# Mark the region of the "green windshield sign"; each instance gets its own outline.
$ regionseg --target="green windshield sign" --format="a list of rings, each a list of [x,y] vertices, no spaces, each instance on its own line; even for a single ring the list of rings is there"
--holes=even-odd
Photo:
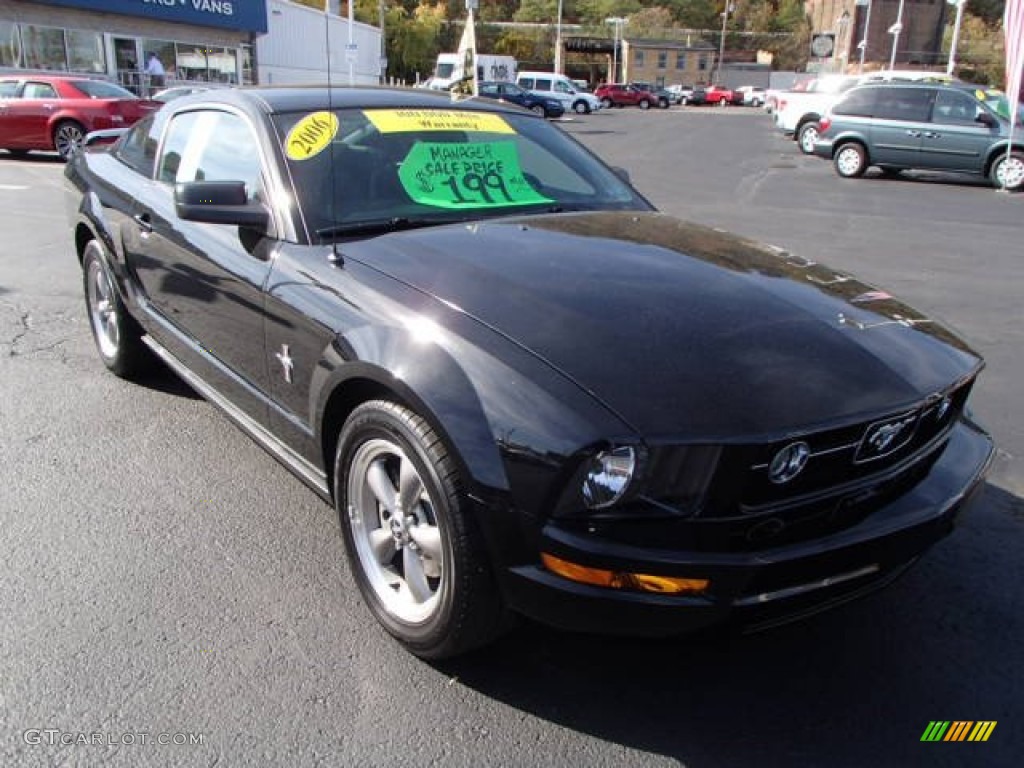
[[[405,190],[416,203],[434,207],[454,209],[471,209],[505,207],[549,203],[553,201],[539,194],[524,177],[519,162],[516,146],[513,142],[460,143],[436,143],[420,142],[413,146],[401,165],[399,177]]]

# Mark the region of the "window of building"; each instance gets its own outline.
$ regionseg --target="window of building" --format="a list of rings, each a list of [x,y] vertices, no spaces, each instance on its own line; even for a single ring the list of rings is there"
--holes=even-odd
[[[698,71],[707,71],[708,67],[708,56],[705,54],[701,54],[698,59]]]
[[[640,49],[635,51],[634,59],[636,67],[643,67],[645,62],[645,51]]]
[[[18,25],[12,22],[0,20],[0,66],[9,67],[21,67],[22,50],[20,32]]]
[[[83,30],[66,30],[66,37],[68,70],[79,72],[102,73],[106,72],[104,40],[101,33]]]
[[[659,51],[657,57],[657,69],[665,69],[667,66],[667,51]]]
[[[21,29],[24,54],[24,66],[31,69],[67,71],[67,62],[65,44],[65,33],[63,29],[30,25],[22,25]]]
[[[687,54],[684,52],[677,52],[676,57],[676,64],[675,66],[677,70],[685,70],[687,65]]]

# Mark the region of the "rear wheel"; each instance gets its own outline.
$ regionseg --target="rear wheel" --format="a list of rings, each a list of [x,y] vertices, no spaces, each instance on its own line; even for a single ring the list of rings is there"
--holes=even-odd
[[[817,122],[808,122],[799,128],[797,136],[798,145],[802,152],[809,155],[814,153],[814,146],[819,136],[819,126]]]
[[[352,571],[369,609],[386,630],[417,655],[427,658],[447,658],[488,642],[502,629],[504,612],[478,530],[467,510],[468,504],[456,464],[427,422],[404,406],[379,399],[365,403],[354,410],[341,430],[335,462],[335,496]]]
[[[84,290],[91,331],[99,354],[106,367],[117,376],[124,378],[133,378],[147,369],[152,358],[141,340],[142,334],[141,329],[125,308],[118,294],[102,247],[98,241],[92,240],[86,245],[83,255],[83,272]]]
[[[867,169],[868,163],[866,151],[859,143],[847,143],[840,146],[835,152],[833,160],[834,167],[838,175],[844,178],[854,178],[862,176]]]
[[[536,104],[531,107],[531,111],[543,117],[546,114],[544,106],[540,104]]]
[[[588,103],[582,100],[577,100],[573,105],[573,109],[575,113],[580,114],[590,114],[590,107]]]
[[[1018,191],[1024,187],[1024,153],[1013,150],[1008,157],[1004,151],[993,163],[990,170],[990,178],[995,187],[1011,191]]]
[[[75,121],[66,120],[57,124],[54,130],[53,137],[54,146],[61,158],[67,161],[73,153],[80,148],[85,135],[83,127]]]

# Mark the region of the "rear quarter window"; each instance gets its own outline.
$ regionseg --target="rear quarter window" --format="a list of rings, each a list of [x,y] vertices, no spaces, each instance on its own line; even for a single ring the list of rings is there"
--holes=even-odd
[[[833,109],[833,114],[851,116],[871,117],[874,112],[876,89],[862,89],[849,92]]]

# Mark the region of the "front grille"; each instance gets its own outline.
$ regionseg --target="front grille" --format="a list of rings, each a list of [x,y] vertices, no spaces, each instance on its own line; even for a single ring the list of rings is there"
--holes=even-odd
[[[810,500],[818,495],[831,493],[840,487],[884,475],[892,468],[905,465],[909,460],[932,452],[937,444],[943,441],[962,412],[973,382],[966,382],[913,408],[903,409],[863,423],[789,438],[763,445],[731,447],[724,451],[711,485],[705,514],[716,517],[757,515],[779,505]],[[772,459],[780,450],[797,441],[806,442],[811,452],[802,472],[788,482],[774,483],[769,476]],[[894,435],[890,444],[882,446],[885,428],[904,425],[904,432]]]

